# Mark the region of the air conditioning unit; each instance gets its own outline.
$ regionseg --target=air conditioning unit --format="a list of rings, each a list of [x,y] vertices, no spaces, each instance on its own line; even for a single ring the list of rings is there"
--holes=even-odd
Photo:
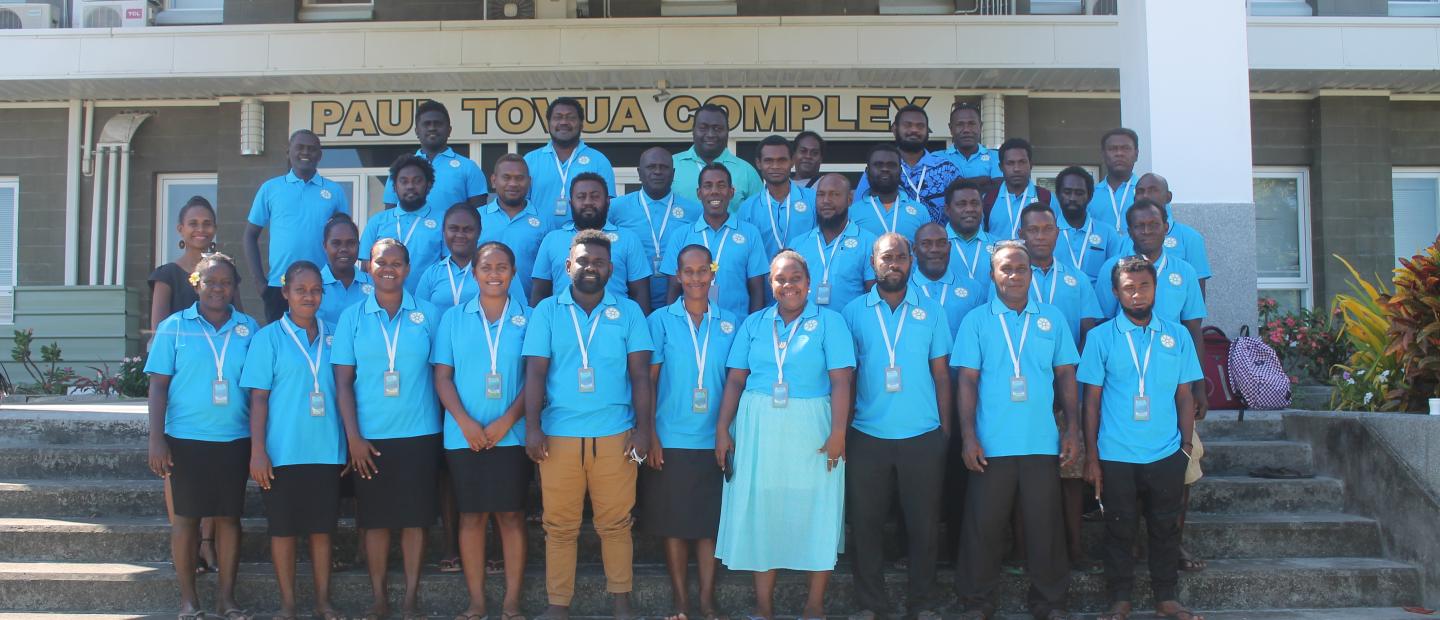
[[[535,19],[535,0],[486,0],[485,4],[486,20]]]
[[[119,28],[142,27],[153,25],[155,10],[148,0],[79,0],[74,6],[71,27],[76,28]]]
[[[47,4],[0,4],[0,30],[21,29],[52,28],[58,27],[58,23],[53,16],[53,7]]]

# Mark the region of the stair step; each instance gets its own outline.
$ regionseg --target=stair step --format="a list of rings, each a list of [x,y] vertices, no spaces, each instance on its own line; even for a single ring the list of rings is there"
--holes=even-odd
[[[1207,474],[1223,476],[1248,476],[1249,472],[1260,467],[1286,467],[1305,473],[1313,473],[1312,450],[1308,443],[1278,440],[1205,440],[1202,462],[1203,469]]]
[[[1207,475],[1192,486],[1189,509],[1196,512],[1227,513],[1255,513],[1338,512],[1343,510],[1343,484],[1339,479],[1322,477],[1293,480],[1274,480],[1235,476],[1219,476]]]
[[[129,442],[142,447],[148,439],[148,420],[142,403],[113,407],[93,405],[88,408],[118,409],[126,411],[73,411],[12,409],[7,405],[0,413],[0,445],[11,445],[32,442],[41,442],[59,445],[70,444],[116,444]]]
[[[27,444],[0,446],[0,478],[23,479],[140,479],[153,476],[148,467],[148,453],[145,444]]]
[[[1238,412],[1234,410],[1209,411],[1205,420],[1196,421],[1196,427],[1205,442],[1215,441],[1256,440],[1275,440],[1284,439],[1283,417],[1284,411],[1247,411],[1243,421],[1239,420]]]
[[[1195,609],[1210,620],[1414,620],[1419,617],[1398,607],[1370,607],[1366,608],[1216,611]],[[173,620],[175,613],[147,613],[95,614],[65,612],[11,613],[0,612],[0,620]],[[996,620],[1031,620],[1030,614],[1006,614],[996,615]],[[589,616],[571,615],[572,620],[597,620],[609,616]],[[1083,620],[1094,620],[1100,614],[1082,614]],[[831,614],[829,618],[842,620],[848,616]],[[786,620],[794,616],[776,616]],[[449,618],[448,614],[440,618]]]

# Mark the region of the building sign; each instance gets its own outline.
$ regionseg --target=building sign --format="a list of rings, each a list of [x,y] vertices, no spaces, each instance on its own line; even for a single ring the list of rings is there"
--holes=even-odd
[[[759,138],[776,133],[790,136],[807,129],[829,137],[888,138],[893,112],[910,103],[927,109],[932,125],[944,132],[953,95],[944,91],[794,90],[741,89],[709,92],[686,91],[657,102],[654,91],[622,91],[576,96],[585,108],[585,134],[609,140],[689,141],[695,111],[706,102],[728,109],[733,138]],[[291,106],[290,130],[311,129],[329,144],[413,139],[414,111],[421,102],[433,98],[447,105],[453,125],[452,141],[483,140],[516,140],[545,141],[548,104],[566,93],[508,93],[503,94],[380,95],[297,97]]]

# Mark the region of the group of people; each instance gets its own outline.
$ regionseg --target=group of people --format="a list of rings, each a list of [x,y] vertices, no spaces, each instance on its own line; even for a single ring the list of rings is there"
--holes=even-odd
[[[1197,350],[1207,268],[1203,238],[1169,214],[1170,193],[1163,176],[1134,174],[1141,139],[1126,128],[1100,138],[1106,175],[1098,184],[1083,167],[1065,168],[1049,192],[1031,179],[1031,146],[1015,138],[992,150],[980,145],[980,111],[958,103],[950,114],[951,149],[926,153],[930,122],[921,107],[901,107],[892,123],[896,141],[871,147],[858,189],[843,175],[820,173],[824,142],[814,133],[763,139],[752,166],[727,151],[730,122],[723,107],[705,105],[694,114],[694,147],[679,154],[653,147],[639,157],[640,190],[617,197],[609,159],[581,139],[582,104],[562,97],[548,107],[549,144],[528,154],[502,156],[489,175],[448,147],[449,112],[436,101],[417,106],[419,150],[390,167],[385,209],[357,228],[343,187],[317,174],[323,151],[315,134],[299,130],[289,139],[289,170],[257,191],[244,238],[249,273],[264,303],[264,327],[239,309],[240,268],[214,249],[215,211],[203,198],[185,205],[176,224],[184,254],[153,274],[149,466],[167,481],[182,619],[202,616],[195,588],[197,563],[218,568],[217,610],[228,620],[250,617],[234,598],[240,518],[248,480],[261,487],[283,618],[294,617],[297,540],[308,537],[318,617],[340,618],[328,595],[333,541],[343,496],[352,495],[375,601],[366,618],[388,617],[387,570],[391,531],[400,530],[406,618],[420,616],[419,582],[427,529],[443,520],[450,566],[463,570],[471,602],[458,619],[486,619],[486,528],[493,518],[503,557],[505,620],[520,620],[527,511],[539,512],[545,534],[546,618],[566,618],[575,592],[577,545],[587,495],[616,617],[632,617],[632,524],[663,539],[676,617],[722,617],[714,596],[718,564],[754,573],[755,617],[772,618],[777,569],[809,572],[809,592],[800,618],[824,618],[826,587],[850,527],[856,617],[940,618],[935,586],[939,549],[954,549],[961,619],[992,618],[1004,559],[1013,546],[1024,554],[1035,618],[1070,618],[1066,596],[1071,568],[1088,566],[1080,542],[1080,518],[1090,494],[1105,522],[1104,570],[1111,604],[1103,619],[1131,616],[1138,515],[1146,517],[1152,594],[1160,617],[1197,620],[1176,598],[1179,569],[1204,567],[1179,547],[1188,487],[1196,472],[1194,423],[1207,409]],[[899,608],[886,595],[883,536],[896,501],[907,546],[907,597]],[[687,570],[693,553],[699,578],[698,601],[690,600]],[[527,505],[537,472],[542,506]],[[941,541],[942,519],[955,540]]]

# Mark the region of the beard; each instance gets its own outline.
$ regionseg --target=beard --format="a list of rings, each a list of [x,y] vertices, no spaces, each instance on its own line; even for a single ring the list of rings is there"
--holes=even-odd
[[[872,195],[887,194],[898,191],[899,187],[898,177],[894,179],[877,182],[871,178],[870,190]]]
[[[606,213],[602,210],[598,210],[593,217],[586,216],[584,211],[576,211],[574,215],[574,222],[576,230],[591,229],[601,229],[604,225],[606,221]]]
[[[902,138],[898,138],[896,141],[896,145],[900,150],[911,153],[924,150],[926,144],[924,140],[909,140]]]
[[[875,286],[883,292],[890,293],[894,293],[904,291],[906,287],[908,279],[908,274],[902,274],[892,273],[878,279]]]
[[[828,217],[821,215],[817,212],[816,217],[817,225],[829,228],[836,227],[844,223],[848,216],[848,213],[844,211],[838,211]]]
[[[418,200],[410,201],[403,198],[398,199],[398,206],[405,211],[412,212],[424,207],[426,203],[425,197],[421,196]]]
[[[1153,303],[1142,308],[1132,309],[1122,305],[1123,313],[1129,318],[1135,321],[1145,321],[1150,319],[1153,314]]]
[[[594,294],[604,290],[605,284],[604,279],[598,277],[593,279],[583,278],[578,278],[572,279],[572,286],[581,293],[588,294]]]

